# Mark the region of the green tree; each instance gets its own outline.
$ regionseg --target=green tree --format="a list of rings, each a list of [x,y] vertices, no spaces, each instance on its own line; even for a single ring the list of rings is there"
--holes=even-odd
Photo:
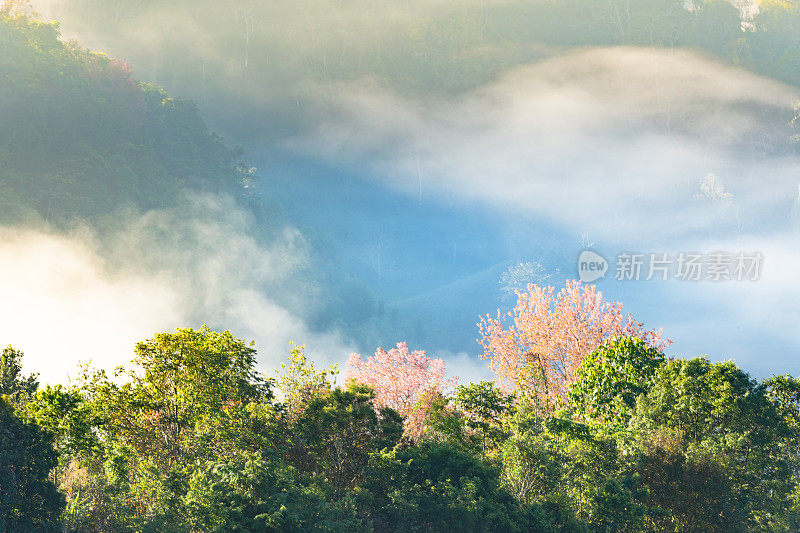
[[[352,488],[360,482],[370,454],[395,446],[403,435],[403,420],[397,412],[389,408],[382,408],[378,413],[373,406],[374,392],[369,386],[350,381],[346,389],[336,388],[323,395],[314,396],[301,413],[296,423],[291,426],[291,457],[301,470],[308,472],[317,472],[323,475],[326,482],[333,486],[338,497],[347,489]]]
[[[780,521],[786,531],[800,530],[800,484],[798,484],[800,473],[800,378],[795,378],[789,375],[778,375],[763,381],[767,396],[788,428],[788,438],[782,439],[778,442],[780,456],[786,463],[791,471],[794,485],[794,489],[790,497],[790,502],[781,515]]]
[[[34,374],[26,376],[22,375],[22,362],[24,358],[24,352],[16,349],[10,346],[6,346],[0,355],[0,396],[6,396],[12,404],[18,407],[22,407],[31,398],[38,388],[38,376]]]
[[[632,457],[632,466],[648,489],[643,501],[651,507],[646,530],[691,532],[698,531],[742,531],[757,530],[749,520],[747,509],[747,497],[740,493],[730,467],[724,459],[706,451],[688,454],[684,448],[683,437],[680,431],[660,428],[641,441],[638,453]]]
[[[192,475],[184,502],[187,512],[187,530],[208,532],[253,531],[297,532],[314,530],[321,531],[366,531],[370,529],[368,524],[356,516],[353,508],[328,498],[329,489],[325,484],[302,476],[291,465],[269,458],[260,452],[225,461],[213,461],[206,464]]]
[[[290,420],[296,418],[299,414],[313,398],[321,394],[328,394],[338,374],[338,369],[335,365],[323,370],[318,370],[313,362],[309,360],[305,353],[305,346],[293,346],[288,357],[288,365],[285,361],[281,363],[281,370],[278,374],[277,387],[279,394],[279,399],[282,404],[282,409]]]
[[[786,454],[796,460],[800,452],[800,378],[795,378],[789,375],[776,375],[763,382],[767,398],[772,403],[781,419],[787,426],[789,438],[781,441],[779,445],[784,446]],[[798,472],[798,465],[794,464],[794,470]]]
[[[626,531],[642,521],[647,509],[637,499],[642,494],[637,477],[626,474],[614,439],[594,433],[588,425],[557,415],[546,420],[539,425],[531,424],[517,426],[502,448],[503,482],[517,498],[526,502],[544,502],[553,507],[571,511],[591,528],[601,531]],[[564,527],[577,528],[576,523],[566,522]]]
[[[35,396],[27,405],[26,416],[54,437],[54,444],[59,459],[58,478],[59,482],[71,461],[87,457],[96,451],[99,441],[94,429],[98,425],[95,416],[80,390],[76,387],[65,389],[62,385],[48,386],[37,391]]]
[[[481,381],[482,382],[457,387],[454,400],[455,406],[464,415],[466,425],[478,437],[480,450],[485,456],[488,450],[495,450],[506,436],[506,432],[503,427],[503,419],[505,415],[511,408],[513,398],[505,395],[493,382]]]
[[[109,379],[104,372],[86,373],[83,390],[97,419],[98,428],[103,435],[102,450],[84,463],[98,479],[96,509],[109,509],[108,518],[98,524],[98,528],[154,528],[162,530],[181,530],[186,513],[183,501],[193,473],[208,460],[218,461],[263,449],[277,451],[274,445],[279,426],[272,404],[270,383],[255,371],[255,350],[250,344],[236,338],[229,332],[216,332],[203,328],[198,330],[180,329],[173,333],[162,333],[137,344],[135,349],[134,368],[127,372],[119,369],[116,379]]]
[[[668,361],[657,370],[649,392],[639,398],[635,415],[631,420],[631,428],[638,435],[639,463],[643,482],[652,487],[651,504],[667,510],[673,528],[687,523],[686,530],[694,530],[691,525],[700,516],[712,520],[704,525],[716,530],[724,530],[732,524],[742,528],[774,529],[776,519],[788,505],[788,498],[793,489],[791,470],[783,452],[784,444],[791,436],[790,429],[768,396],[767,387],[758,384],[732,362],[712,364],[705,358]],[[696,496],[692,505],[685,507],[687,490]],[[668,435],[665,446],[660,435]]]
[[[539,506],[520,503],[499,486],[499,469],[460,447],[445,443],[426,443],[421,445],[374,455],[369,465],[364,482],[354,497],[360,514],[368,517],[376,531],[510,531],[542,532],[550,530],[546,515]]]
[[[24,421],[15,415],[12,405],[4,398],[0,398],[0,533],[45,531],[60,531],[59,515],[64,506],[63,498],[58,492],[49,475],[57,463],[57,455],[52,445],[52,437],[33,423]]]
[[[240,418],[250,414],[254,403],[270,402],[271,396],[270,384],[255,370],[255,349],[247,343],[234,337],[230,332],[216,332],[203,328],[198,330],[180,329],[173,333],[161,333],[136,345],[134,363],[136,369],[128,372],[129,382],[120,386],[100,375],[88,385],[95,407],[101,410],[105,430],[130,442],[140,453],[148,455],[161,467],[169,468],[173,464],[182,463],[195,457],[224,455],[228,444],[243,436],[237,431]]]
[[[629,476],[620,481],[613,478],[608,479],[593,491],[590,501],[592,518],[591,525],[595,531],[607,533],[630,532],[636,532],[641,531],[645,523],[646,507],[636,500],[649,492],[639,486],[639,476]]]
[[[570,388],[570,398],[576,413],[587,419],[596,419],[613,428],[624,428],[633,414],[638,396],[648,391],[654,375],[665,359],[663,353],[640,339],[623,337],[612,340],[589,354],[577,371],[577,380]]]

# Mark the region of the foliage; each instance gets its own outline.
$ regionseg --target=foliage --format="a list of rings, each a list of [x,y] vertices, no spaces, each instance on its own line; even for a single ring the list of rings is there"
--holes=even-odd
[[[457,387],[454,403],[459,412],[463,414],[466,425],[479,440],[479,447],[484,455],[489,450],[495,450],[507,435],[503,425],[504,416],[511,410],[513,398],[505,395],[494,383],[486,381]]]
[[[611,426],[625,427],[635,407],[638,396],[648,391],[654,374],[665,359],[661,351],[638,338],[632,337],[621,337],[610,341],[588,354],[576,372],[577,378],[570,389],[569,396],[576,413],[591,419],[596,418]]]
[[[34,399],[27,404],[27,417],[54,437],[54,445],[59,457],[59,463],[55,478],[63,480],[64,474],[73,460],[90,456],[99,445],[98,438],[93,429],[97,424],[94,411],[86,401],[82,392],[76,386],[66,390],[61,384],[54,386],[49,385],[37,391]]]
[[[203,327],[199,330],[181,329],[172,334],[162,333],[136,345],[134,362],[136,369],[125,372],[119,369],[114,380],[109,378],[102,372],[86,372],[82,388],[103,437],[102,447],[81,462],[90,477],[89,483],[76,483],[76,490],[95,494],[93,529],[139,527],[178,528],[186,511],[183,502],[191,476],[208,460],[222,461],[248,450],[258,450],[273,441],[277,425],[270,386],[255,370],[255,350],[247,343],[235,338],[228,332],[215,332]],[[127,376],[128,382],[118,383],[123,376]]]
[[[470,448],[474,448],[474,437],[469,430],[464,415],[455,407],[451,398],[436,390],[428,390],[423,393],[412,408],[412,414],[405,420],[404,431],[406,436],[412,435],[411,442],[437,442]]]
[[[385,406],[378,413],[373,407],[374,393],[368,386],[351,381],[346,390],[337,388],[324,395],[315,396],[305,407],[297,422],[292,427],[292,449],[290,453],[291,461],[303,471],[320,473],[339,495],[346,489],[351,489],[359,483],[371,453],[394,447],[399,441],[403,431],[402,420],[397,412]]]
[[[519,293],[517,305],[507,316],[512,320],[509,325],[499,311],[496,318],[486,315],[479,324],[484,354],[503,389],[536,399],[543,411],[550,411],[565,403],[569,387],[576,378],[576,371],[588,354],[605,342],[616,337],[638,337],[658,349],[669,343],[661,339],[661,331],[647,330],[630,315],[625,316],[622,311],[622,303],[604,301],[601,293],[592,285],[585,286],[576,281],[569,281],[557,295],[552,287],[529,285],[528,292]]]
[[[11,404],[4,398],[0,398],[0,532],[59,531],[59,515],[64,505],[64,496],[57,492],[56,487],[49,478],[49,473],[56,465],[57,455],[52,446],[51,437],[34,424],[23,420],[17,417]]]
[[[536,506],[520,504],[498,486],[499,470],[463,449],[446,444],[430,443],[404,450],[373,456],[362,490],[357,495],[357,504],[361,512],[369,516],[377,531],[549,531],[544,513]]]
[[[261,453],[225,462],[210,462],[192,476],[186,497],[187,519],[191,531],[223,532],[228,531],[308,531],[312,530],[345,531],[366,530],[365,523],[356,517],[353,510],[329,501],[322,490],[313,484],[303,483],[300,477],[290,465],[268,460]]]
[[[670,524],[685,524],[689,531],[700,516],[713,521],[695,527],[724,530],[730,526],[775,529],[774,520],[787,505],[794,481],[789,466],[793,460],[783,444],[791,436],[786,422],[769,398],[765,386],[758,384],[731,362],[713,364],[704,358],[669,361],[657,370],[650,391],[639,400],[631,426],[639,435],[639,459],[643,481],[654,486],[653,504],[669,511]],[[687,505],[687,493],[694,494],[695,502]]]
[[[52,223],[65,226],[74,217],[95,218],[121,207],[133,206],[145,210],[172,204],[186,190],[224,192],[239,196],[249,195],[236,168],[240,152],[227,148],[220,138],[208,131],[192,102],[172,98],[162,88],[136,81],[128,64],[59,40],[59,26],[55,23],[46,23],[7,11],[0,13],[0,136],[0,180],[3,184],[0,204],[4,223],[27,221],[33,213]]]
[[[455,379],[447,379],[445,362],[440,359],[430,359],[423,350],[409,351],[406,343],[402,342],[388,351],[378,348],[374,355],[362,361],[359,354],[351,354],[347,362],[348,367],[347,378],[370,385],[374,389],[376,406],[390,407],[400,413],[406,420],[406,435],[412,439],[419,438],[423,432],[428,413],[424,407],[424,397],[430,393],[443,393],[455,384]]]
[[[740,493],[724,462],[712,454],[704,453],[688,455],[680,449],[680,432],[665,428],[657,432],[643,443],[645,447],[635,458],[634,468],[649,488],[645,501],[655,508],[649,518],[649,529],[656,531],[731,531],[760,530],[756,527],[747,527],[748,516],[745,499]]]
[[[290,418],[295,418],[308,404],[313,398],[329,391],[339,371],[335,365],[326,370],[317,370],[313,362],[309,361],[306,355],[304,346],[293,346],[288,357],[290,364],[281,363],[281,371],[277,381],[277,387],[280,394],[284,409]]]
[[[788,432],[787,438],[780,440],[778,445],[782,447],[782,454],[790,461],[793,471],[799,471],[797,463],[800,458],[800,378],[794,378],[789,375],[778,375],[763,381],[763,386],[767,398],[777,411]]]
[[[48,386],[39,390],[16,412],[6,398],[1,405],[0,461],[5,465],[0,481],[3,530],[130,531],[505,531],[618,532],[675,531],[793,531],[800,522],[800,491],[797,477],[800,380],[780,375],[759,384],[731,362],[712,364],[705,358],[665,360],[660,350],[638,338],[621,337],[608,340],[584,358],[568,393],[572,404],[560,411],[542,411],[529,396],[507,396],[490,381],[461,386],[449,397],[436,387],[420,387],[402,397],[421,412],[422,430],[412,439],[402,438],[408,427],[400,413],[380,403],[375,389],[355,379],[338,388],[297,348],[281,376],[279,399],[272,396],[272,383],[256,372],[254,347],[228,333],[203,328],[161,333],[136,345],[133,368],[111,376],[86,368],[79,387]],[[431,375],[431,361],[422,353],[396,351],[392,367],[382,367],[382,379],[408,379],[408,360],[417,361],[421,376]]]
[[[505,485],[522,501],[545,501],[570,509],[591,527],[604,531],[623,531],[642,521],[646,508],[635,500],[641,493],[637,478],[623,475],[618,451],[613,440],[592,433],[589,427],[566,418],[553,417],[539,427],[517,428],[503,445],[502,453],[504,469],[503,476]]]
[[[550,352],[554,365],[566,360],[572,373],[555,387],[529,390],[529,375],[515,376],[516,394],[506,394],[498,384],[487,381],[454,387],[445,377],[445,364],[402,344],[364,360],[350,356],[346,387],[335,387],[336,367],[320,371],[300,347],[293,348],[277,379],[278,398],[272,394],[274,382],[257,371],[255,347],[227,332],[187,329],[158,334],[136,345],[132,367],[112,374],[85,368],[79,386],[49,385],[39,390],[34,377],[23,377],[21,352],[7,347],[1,360],[0,445],[0,530],[133,531],[539,531],[586,532],[709,531],[794,531],[800,523],[800,379],[784,374],[759,383],[731,362],[711,363],[707,358],[665,359],[660,333],[646,330],[591,288],[572,283],[559,294],[536,287],[521,296],[512,328],[488,320],[495,356]],[[554,374],[539,366],[540,388]],[[543,403],[541,394],[558,394],[559,402]]]
[[[503,482],[522,501],[550,501],[570,509],[592,529],[610,531],[789,531],[797,523],[796,488],[798,382],[787,376],[779,376],[759,385],[731,362],[712,364],[705,358],[665,361],[661,352],[637,338],[620,338],[603,345],[586,358],[577,372],[579,378],[570,389],[571,409],[545,416],[517,401],[515,414],[509,418],[511,433],[502,446]]]
[[[21,407],[29,400],[36,391],[38,387],[38,382],[36,374],[25,376],[22,373],[22,363],[25,353],[8,345],[0,354],[0,396],[4,396],[14,405]]]

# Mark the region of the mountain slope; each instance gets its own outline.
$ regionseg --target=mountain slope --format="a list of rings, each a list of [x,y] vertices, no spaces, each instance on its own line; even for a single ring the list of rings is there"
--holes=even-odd
[[[4,222],[16,221],[35,212],[50,222],[62,223],[75,216],[91,218],[124,206],[146,209],[168,205],[184,190],[238,193],[243,189],[239,182],[248,171],[235,163],[240,154],[226,146],[220,138],[209,132],[192,102],[173,98],[157,86],[136,82],[127,64],[59,40],[59,25],[0,13],[0,188],[0,216]]]

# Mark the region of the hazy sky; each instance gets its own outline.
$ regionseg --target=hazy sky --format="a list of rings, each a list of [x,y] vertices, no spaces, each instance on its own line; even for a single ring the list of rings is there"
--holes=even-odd
[[[577,255],[589,245],[613,263],[618,253],[761,252],[764,258],[762,276],[756,282],[615,281],[613,268],[597,285],[611,298],[619,298],[634,315],[675,341],[670,354],[734,359],[758,376],[779,372],[800,373],[800,333],[794,326],[800,289],[797,211],[800,159],[791,149],[788,125],[797,90],[689,51],[624,47],[569,50],[481,49],[487,60],[468,73],[460,56],[449,75],[432,66],[429,84],[403,78],[428,53],[442,55],[445,44],[435,46],[436,29],[460,19],[464,39],[481,38],[493,29],[479,3],[442,2],[397,4],[381,18],[327,2],[275,2],[268,19],[245,2],[235,3],[219,26],[235,28],[231,35],[213,26],[200,10],[190,16],[181,7],[121,13],[123,32],[102,32],[91,8],[64,10],[78,3],[33,2],[38,9],[62,18],[65,35],[129,61],[136,73],[196,99],[214,127],[247,145],[269,191],[282,204],[291,224],[271,245],[256,241],[248,233],[247,215],[222,198],[188,198],[190,217],[167,211],[133,214],[113,233],[115,245],[97,244],[90,229],[71,236],[6,230],[0,252],[3,292],[11,297],[0,318],[14,343],[27,350],[35,367],[59,354],[46,373],[54,377],[88,356],[106,365],[126,360],[134,341],[161,329],[208,323],[256,340],[265,366],[273,368],[292,340],[307,344],[320,359],[340,361],[358,345],[345,328],[318,333],[302,322],[314,298],[298,298],[289,288],[296,283],[310,245],[296,228],[307,227],[336,249],[340,268],[366,283],[380,301],[400,311],[396,322],[408,330],[379,338],[384,347],[413,336],[431,353],[447,355],[452,372],[470,377],[485,376],[485,365],[477,360],[476,319],[500,306],[499,273],[518,261],[539,260],[559,281],[576,275]],[[170,53],[182,53],[182,71],[170,73]]]
[[[671,354],[708,354],[716,359],[732,357],[756,373],[800,370],[795,305],[800,285],[793,272],[798,264],[798,237],[790,217],[797,198],[800,169],[798,157],[771,156],[775,126],[797,98],[796,91],[760,77],[723,66],[692,53],[638,49],[617,48],[582,51],[515,69],[495,82],[436,106],[420,104],[372,87],[347,87],[338,103],[346,109],[346,119],[322,123],[316,133],[292,145],[302,153],[371,169],[371,178],[414,198],[422,188],[424,194],[470,205],[474,212],[510,213],[523,226],[532,220],[559,230],[566,240],[559,245],[573,254],[556,266],[566,275],[575,276],[575,263],[584,237],[612,262],[620,252],[667,253],[674,258],[681,252],[760,252],[764,255],[763,274],[758,282],[644,282],[601,280],[597,284],[649,323],[663,325],[668,336],[676,341]],[[533,242],[526,256],[550,256],[549,249]],[[711,181],[717,188],[716,194],[702,188]]]

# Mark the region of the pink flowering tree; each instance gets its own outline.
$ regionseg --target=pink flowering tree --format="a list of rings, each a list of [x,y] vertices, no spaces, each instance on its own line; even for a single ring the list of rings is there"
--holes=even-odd
[[[425,432],[425,426],[432,397],[445,395],[455,385],[457,378],[446,379],[446,365],[442,359],[430,359],[423,350],[409,351],[406,343],[402,342],[388,351],[378,348],[374,355],[362,360],[359,354],[351,354],[348,359],[346,377],[371,386],[375,392],[375,406],[380,407],[390,407],[398,411],[405,419],[405,433],[408,438],[419,439]]]
[[[544,410],[552,410],[566,401],[569,387],[576,377],[576,372],[586,355],[610,339],[620,337],[639,337],[653,347],[662,349],[672,342],[662,338],[662,330],[647,330],[629,314],[624,314],[622,303],[606,301],[594,285],[584,285],[578,281],[570,280],[562,290],[556,294],[553,287],[528,286],[527,292],[517,292],[518,300],[514,309],[504,317],[499,310],[496,318],[486,315],[479,324],[481,337],[479,341],[501,388],[507,393],[513,392],[533,400]]]

